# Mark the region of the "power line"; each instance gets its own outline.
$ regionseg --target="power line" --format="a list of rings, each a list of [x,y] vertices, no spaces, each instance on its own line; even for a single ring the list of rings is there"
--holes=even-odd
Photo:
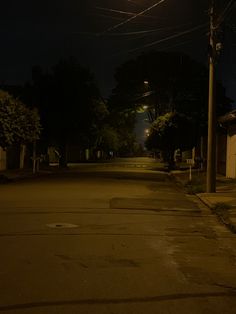
[[[151,6],[144,10],[136,14],[122,22],[113,26],[109,28],[100,34],[104,34],[111,31],[112,30],[119,28],[119,27],[124,25],[138,17],[151,10],[159,5],[165,1],[167,0],[160,0],[160,1]]]
[[[99,7],[95,7],[95,9],[106,11],[110,12],[117,13],[121,14],[134,16],[136,13],[124,11],[112,9],[110,8]]]
[[[202,28],[205,28],[208,24],[209,23],[205,23],[200,25],[187,30],[174,35],[169,36],[156,41],[150,43],[134,49],[127,51],[128,53],[138,51],[138,50],[146,48],[151,47],[160,43],[165,42],[169,40],[177,38],[193,32]]]
[[[222,24],[226,17],[231,11],[232,10],[235,3],[235,0],[230,0],[228,4],[227,4],[225,8],[222,12],[220,16],[218,17],[217,22],[215,28],[217,28]]]
[[[126,0],[132,4],[136,5],[134,6],[140,6],[138,7],[142,6],[142,5],[136,2],[131,0]]]
[[[118,21],[122,21],[125,20],[121,17],[115,16],[117,17],[113,16],[99,13],[95,13],[91,15],[94,15],[92,16],[98,17],[105,18]]]
[[[192,39],[191,39],[176,43],[177,44],[167,46],[160,50],[167,50],[175,48],[179,46],[185,45],[192,42],[196,40],[196,38]],[[205,33],[200,35],[199,34],[199,38],[205,37],[208,35]]]
[[[135,16],[137,13],[125,11],[119,10],[114,9],[105,7],[95,7],[95,9],[104,11],[112,13],[116,13],[124,15],[133,16]],[[156,16],[146,15],[142,14],[142,17],[156,19]]]
[[[149,30],[136,31],[132,32],[116,33],[109,33],[106,35],[113,36],[119,36],[117,37],[124,36],[141,35],[156,33],[158,32],[172,30],[176,30],[184,26],[186,26],[190,24],[188,23],[184,24],[178,25],[177,26],[161,27]]]
[[[150,35],[160,32],[174,30],[178,31],[177,30],[185,26],[187,26],[190,24],[188,23],[184,24],[178,25],[177,26],[161,27],[148,30],[144,30],[129,32],[119,33],[121,32],[113,33],[108,33],[107,36],[114,37],[128,37],[133,36],[144,35],[144,37]],[[76,32],[72,34],[75,35],[80,35],[97,36],[100,34],[93,32]],[[137,36],[136,38],[138,38]]]
[[[230,24],[231,23],[227,23],[227,25],[230,29],[232,31],[235,33],[236,33],[236,25],[232,23]]]

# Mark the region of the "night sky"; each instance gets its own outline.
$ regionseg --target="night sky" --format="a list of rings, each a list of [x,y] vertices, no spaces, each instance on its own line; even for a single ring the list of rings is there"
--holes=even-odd
[[[46,69],[55,64],[63,57],[76,56],[80,63],[90,67],[93,72],[104,96],[108,96],[114,84],[113,76],[115,67],[125,61],[143,52],[152,49],[184,52],[201,62],[207,63],[207,46],[208,12],[209,1],[205,0],[165,0],[154,8],[146,13],[119,27],[113,29],[111,28],[158,2],[153,0],[63,0],[36,0],[32,1],[22,0],[9,0],[1,3],[0,20],[1,25],[0,30],[1,39],[0,60],[0,82],[4,84],[19,84],[31,79],[31,68],[35,65],[41,65]],[[225,31],[222,35],[224,42],[224,48],[218,68],[218,76],[224,81],[229,96],[236,99],[236,66],[235,62],[236,36],[236,27],[234,23],[236,15],[235,5],[226,18]],[[228,1],[224,0],[216,0],[219,15]]]

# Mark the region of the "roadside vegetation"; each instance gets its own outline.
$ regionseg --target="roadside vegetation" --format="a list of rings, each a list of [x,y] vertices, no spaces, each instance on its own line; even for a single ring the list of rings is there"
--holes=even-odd
[[[4,149],[13,144],[24,144],[31,143],[39,139],[41,130],[40,117],[36,108],[32,109],[26,106],[23,102],[4,91],[0,90],[0,146]]]
[[[116,81],[116,86],[110,99],[111,106],[118,112],[123,112],[131,116],[134,112],[141,111],[146,113],[149,124],[149,129],[146,141],[146,146],[149,151],[160,152],[169,169],[175,169],[174,151],[179,148],[182,151],[192,149],[198,142],[200,137],[206,135],[207,129],[207,117],[208,113],[207,108],[208,88],[208,71],[206,67],[182,53],[152,51],[141,55],[126,62],[117,68],[115,75]],[[221,83],[217,82],[216,95],[217,111],[217,115],[221,115],[230,110],[231,106],[230,100],[225,95],[225,91]]]
[[[82,160],[81,155],[88,151],[95,161],[98,155],[108,159],[112,156],[135,156],[144,153],[143,148],[137,143],[134,131],[136,123],[137,113],[141,111],[146,114],[148,122],[148,131],[146,138],[146,148],[151,152],[160,153],[163,161],[169,170],[176,169],[174,154],[177,149],[182,151],[191,150],[197,143],[200,137],[206,134],[208,82],[208,72],[206,67],[182,53],[152,51],[141,55],[125,62],[115,70],[115,86],[107,100],[103,98],[93,74],[89,68],[82,66],[78,59],[72,57],[61,60],[46,70],[39,66],[32,67],[32,80],[17,90],[13,96],[2,94],[2,98],[8,98],[12,108],[17,103],[12,112],[5,103],[4,114],[9,121],[2,123],[3,127],[0,133],[0,146],[4,147],[17,142],[27,142],[37,140],[38,154],[47,156],[49,147],[54,147],[58,157],[60,167],[67,167],[71,150],[76,157]],[[226,96],[222,85],[217,82],[217,114],[221,115],[230,109],[230,101]],[[200,186],[196,187],[193,183],[188,188],[193,191],[201,191]],[[28,109],[34,107],[38,110]]]

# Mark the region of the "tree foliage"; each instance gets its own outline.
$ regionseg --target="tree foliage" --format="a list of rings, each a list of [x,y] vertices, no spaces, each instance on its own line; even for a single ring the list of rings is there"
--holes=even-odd
[[[40,131],[41,131],[40,118],[36,109],[30,109],[25,106],[22,102],[12,96],[8,93],[4,91],[0,90],[0,146],[5,148],[15,143],[29,143],[39,139]]]
[[[170,112],[158,117],[151,126],[150,133],[146,141],[146,147],[150,150],[160,150],[163,154],[164,160],[168,162],[170,168],[174,167],[174,152],[176,149],[187,150],[192,148],[196,144],[197,130],[195,121],[191,118],[183,114],[176,112]]]
[[[155,147],[161,150],[165,151],[169,150],[173,151],[179,148],[183,150],[192,148],[195,142],[196,136],[196,129],[194,121],[186,115],[175,112],[170,112],[158,117],[153,123],[151,127],[149,136],[146,143],[149,149],[151,149]]]
[[[42,118],[42,123],[44,128],[43,137],[45,148],[49,145],[54,145],[58,146],[61,156],[61,162],[63,166],[67,164],[66,155],[68,144],[79,145],[80,149],[93,148],[98,141],[99,131],[103,123],[104,118],[108,115],[106,105],[102,98],[96,85],[92,74],[89,69],[81,66],[74,57],[62,60],[52,67],[49,72],[45,72],[39,67],[33,68],[33,82],[28,88],[26,95],[27,95],[29,103],[36,103]]]
[[[120,146],[119,136],[117,132],[114,128],[109,125],[105,125],[101,128],[100,133],[99,141],[97,147],[107,153],[110,151],[118,151]]]
[[[108,106],[109,114],[107,122],[117,134],[119,142],[118,149],[118,154],[123,155],[128,155],[132,154],[135,148],[135,141],[134,128],[136,121],[136,112],[131,109],[120,108],[120,106],[116,106],[117,99],[111,97],[108,102]]]
[[[172,111],[183,113],[194,119],[199,121],[199,125],[203,128],[206,123],[207,113],[208,87],[208,71],[206,67],[182,53],[162,52],[153,51],[140,55],[135,59],[127,61],[118,68],[115,75],[117,83],[112,96],[116,101],[113,102],[116,107],[136,110],[144,105],[148,107],[150,122],[152,122],[159,116]],[[230,101],[226,98],[224,89],[220,83],[217,83],[216,94],[217,106],[218,114],[228,111],[230,107]]]
[[[140,108],[146,108],[151,126],[151,133],[147,141],[147,145],[149,149],[160,149],[171,155],[174,148],[190,148],[196,144],[197,138],[206,133],[207,127],[208,103],[208,71],[206,67],[193,60],[186,55],[181,53],[159,52],[152,51],[141,55],[135,59],[127,61],[118,68],[115,75],[117,82],[111,98],[112,102],[113,110],[124,112],[140,111]],[[217,112],[218,116],[230,110],[230,101],[225,95],[225,90],[221,84],[217,81],[216,92]]]

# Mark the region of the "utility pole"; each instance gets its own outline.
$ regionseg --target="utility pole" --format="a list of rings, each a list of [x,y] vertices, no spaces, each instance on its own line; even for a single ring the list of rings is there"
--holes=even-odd
[[[214,0],[212,0],[210,10],[210,27],[209,60],[209,88],[208,111],[208,139],[207,162],[207,172],[206,193],[212,193],[216,192],[216,115],[215,92],[215,64],[216,46],[215,37],[214,16],[215,12],[214,11]]]

